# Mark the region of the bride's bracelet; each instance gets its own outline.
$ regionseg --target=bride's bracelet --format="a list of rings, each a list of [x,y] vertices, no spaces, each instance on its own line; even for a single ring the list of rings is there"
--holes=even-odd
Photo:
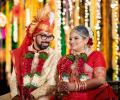
[[[86,81],[82,81],[83,86],[82,84],[83,91],[87,89],[87,85]]]
[[[77,91],[78,89],[78,82],[75,82],[75,89],[73,90]]]
[[[87,88],[87,83],[84,81],[83,80],[84,84],[84,90],[88,89]]]
[[[81,81],[79,82],[75,82],[75,89],[73,90],[78,91],[83,91],[87,89],[87,83],[85,81]]]

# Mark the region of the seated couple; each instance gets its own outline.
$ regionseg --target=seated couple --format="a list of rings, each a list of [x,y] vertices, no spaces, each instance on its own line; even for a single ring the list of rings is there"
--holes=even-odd
[[[84,25],[80,25],[73,28],[70,33],[70,52],[69,54],[62,57],[61,56],[57,51],[49,47],[50,43],[54,38],[53,33],[54,24],[53,19],[49,20],[51,15],[52,15],[50,7],[46,5],[41,15],[34,20],[27,28],[26,32],[27,32],[26,36],[21,46],[11,52],[13,64],[14,66],[11,79],[11,83],[10,84],[12,100],[118,100],[117,97],[110,86],[106,81],[106,64],[103,55],[100,51],[93,51],[91,48],[92,42],[91,33],[90,29],[86,28]]]

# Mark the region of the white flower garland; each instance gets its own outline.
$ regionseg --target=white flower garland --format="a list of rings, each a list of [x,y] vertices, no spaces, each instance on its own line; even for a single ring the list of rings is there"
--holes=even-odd
[[[6,16],[2,13],[0,11],[0,27],[4,27],[6,25],[7,21],[7,20]]]
[[[49,56],[46,62],[44,63],[43,68],[41,74],[35,73],[34,74],[32,77],[30,74],[24,76],[23,79],[23,85],[24,87],[28,87],[28,89],[31,85],[33,88],[37,88],[44,84],[44,82],[48,79],[46,78],[51,78],[51,76],[55,76],[53,75],[51,75],[56,73],[53,71],[55,71],[55,67],[57,64],[58,58],[59,58],[57,54],[56,55],[56,51],[52,51],[54,50],[50,48],[48,50],[50,55]],[[50,80],[50,84],[55,84],[55,81],[52,79]],[[32,51],[32,47],[30,45],[28,48],[29,51]],[[52,71],[52,73],[50,76],[49,74],[51,70],[51,68],[54,68]]]
[[[30,75],[26,74],[28,75],[25,75],[23,78],[23,86],[26,87],[30,87],[31,79]]]
[[[31,82],[32,87],[36,87],[35,88],[39,87],[39,81],[40,75],[36,73],[35,73]]]
[[[33,75],[31,78],[31,75],[28,74],[23,77],[23,85],[24,87],[28,87],[28,89],[31,85],[33,88],[37,88],[39,85],[39,81],[40,75],[41,74],[35,73],[34,72],[39,62],[39,53],[35,53],[34,56],[34,57],[32,61],[31,69],[31,73],[34,73]],[[29,47],[28,48],[29,50]]]
[[[60,35],[61,31],[61,1],[59,0],[55,0],[55,9],[56,7],[55,12],[55,32],[54,30],[55,36],[55,50],[59,52],[61,52],[61,39]]]
[[[90,27],[87,27],[87,28],[89,32],[89,37],[93,39],[94,37],[93,36],[93,32]]]

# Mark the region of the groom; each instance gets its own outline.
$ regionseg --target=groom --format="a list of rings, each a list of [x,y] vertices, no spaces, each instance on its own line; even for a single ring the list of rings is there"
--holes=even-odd
[[[41,15],[37,16],[28,27],[26,32],[27,32],[26,36],[21,46],[11,52],[13,64],[14,66],[12,74],[10,86],[11,92],[12,100],[37,100],[35,99],[44,100],[49,100],[49,96],[52,92],[53,89],[56,84],[55,77],[56,73],[56,69],[57,63],[61,55],[51,48],[49,47],[50,43],[54,38],[53,33],[54,25],[53,18],[50,18],[51,14],[53,14],[48,4],[43,9],[41,13]]]

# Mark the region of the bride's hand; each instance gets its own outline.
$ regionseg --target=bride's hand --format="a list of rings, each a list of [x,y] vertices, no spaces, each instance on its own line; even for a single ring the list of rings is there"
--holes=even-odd
[[[69,92],[69,88],[68,84],[69,86],[68,82],[62,82],[64,81],[58,83],[58,92],[64,93],[68,93]]]

